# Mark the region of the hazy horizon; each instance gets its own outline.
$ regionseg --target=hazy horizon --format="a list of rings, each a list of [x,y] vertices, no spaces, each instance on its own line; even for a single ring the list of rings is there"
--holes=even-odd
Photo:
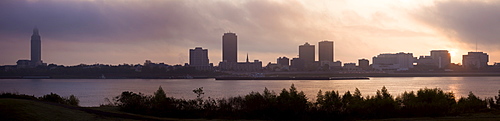
[[[414,57],[429,55],[431,50],[449,50],[452,56],[451,63],[461,63],[463,55],[476,50],[476,42],[479,51],[490,54],[489,65],[500,61],[500,33],[500,24],[498,24],[500,1],[422,0],[418,1],[404,0],[387,0],[375,1],[353,0],[317,0],[313,1],[301,0],[243,0],[239,1],[225,0],[204,1],[188,0],[168,0],[135,1],[73,0],[69,1],[55,0],[1,0],[0,8],[0,65],[15,65],[17,60],[30,58],[30,37],[35,26],[39,28],[42,44],[42,60],[46,63],[52,63],[64,65],[93,64],[142,64],[146,59],[156,63],[181,64],[189,62],[189,50],[199,46],[208,49],[210,62],[216,65],[222,60],[222,35],[226,32],[234,32],[238,37],[238,61],[245,61],[247,52],[251,60],[259,59],[265,65],[269,62],[276,63],[276,58],[285,56],[289,58],[298,57],[298,46],[307,42],[316,46],[316,55],[319,42],[325,40],[334,41],[334,58],[345,63],[357,63],[358,59],[365,58],[372,61],[372,57],[382,53],[395,53],[400,52],[413,53]]]

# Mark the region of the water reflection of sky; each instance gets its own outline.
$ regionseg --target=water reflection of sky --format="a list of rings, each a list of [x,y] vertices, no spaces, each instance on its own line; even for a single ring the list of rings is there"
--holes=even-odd
[[[241,95],[242,96],[254,91],[262,92],[265,87],[277,94],[284,88],[288,89],[294,83],[299,91],[303,91],[310,100],[315,100],[318,90],[329,91],[335,90],[342,94],[347,91],[354,92],[355,88],[359,89],[364,97],[375,95],[377,90],[379,90],[384,86],[388,89],[389,93],[395,96],[399,95],[406,91],[416,91],[423,88],[439,88],[447,92],[453,92],[457,98],[466,97],[470,91],[481,98],[497,96],[500,89],[500,77],[376,77],[369,80],[256,80],[222,81],[211,79],[173,79],[169,80],[165,79],[40,79],[4,79],[0,80],[0,92],[16,92],[24,94],[39,96],[53,92],[63,96],[75,95],[81,100],[80,104],[83,106],[96,106],[105,103],[105,98],[111,99],[125,91],[140,92],[147,95],[151,95],[161,86],[166,92],[167,96],[179,98],[192,99],[197,96],[191,91],[202,86],[205,92],[204,97],[219,98],[224,98]]]

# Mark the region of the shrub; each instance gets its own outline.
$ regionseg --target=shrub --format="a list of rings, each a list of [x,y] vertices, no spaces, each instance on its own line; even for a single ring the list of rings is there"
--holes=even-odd
[[[454,97],[454,95],[452,92],[448,93],[444,93],[441,89],[436,88],[432,89],[425,88],[417,91],[417,92],[416,96],[412,90],[409,94],[408,92],[404,92],[401,96],[397,98],[397,100],[400,104],[402,108],[402,114],[406,116],[440,116],[444,115],[449,114],[452,108],[450,108],[456,104]]]
[[[463,98],[460,98],[455,108],[457,113],[470,113],[475,112],[482,111],[487,109],[487,105],[486,101],[482,100],[478,97],[476,96],[471,92],[469,92],[469,94],[467,98],[461,97]]]
[[[79,102],[79,99],[74,96],[75,95],[70,95],[70,97],[69,98],[58,96],[60,95],[53,93],[49,93],[51,94],[44,95],[38,98],[39,100],[44,101],[57,103],[69,105],[78,106]]]

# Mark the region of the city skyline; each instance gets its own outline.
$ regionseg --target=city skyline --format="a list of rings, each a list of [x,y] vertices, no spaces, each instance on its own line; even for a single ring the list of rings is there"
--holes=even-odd
[[[500,6],[500,2],[468,1],[422,1],[417,3],[409,1],[380,1],[375,4],[360,4],[364,1],[319,1],[315,2],[299,1],[196,1],[153,1],[149,3],[134,1],[31,1],[8,1],[0,1],[0,11],[0,15],[7,19],[0,19],[0,23],[4,23],[0,29],[0,65],[14,65],[17,60],[30,58],[29,37],[34,26],[38,26],[43,37],[42,48],[42,58],[45,63],[69,65],[102,63],[106,64],[141,63],[146,60],[171,64],[181,64],[189,62],[188,48],[199,47],[209,49],[209,62],[215,64],[222,61],[221,33],[230,31],[238,34],[238,62],[244,62],[246,53],[251,55],[251,60],[260,60],[265,63],[275,61],[277,57],[298,58],[297,46],[307,42],[315,45],[321,40],[335,41],[335,59],[347,63],[355,63],[358,59],[365,58],[369,59],[381,53],[411,52],[414,56],[427,55],[430,50],[449,50],[452,63],[462,63],[462,56],[475,50],[476,41],[478,45],[478,51],[488,53],[490,57],[489,65],[500,61],[500,51],[497,47],[500,43],[496,40],[499,36],[495,34],[498,30],[494,20],[496,11],[495,6]],[[473,19],[471,23],[461,23],[471,18],[481,18],[482,23]],[[447,8],[459,11],[456,13],[448,13]],[[469,9],[470,13],[458,13],[464,9]],[[436,12],[436,14],[426,14],[426,11]],[[174,9],[186,10],[177,13]],[[473,14],[479,12],[487,15]],[[400,5],[407,8],[393,6]],[[262,10],[270,12],[261,13]]]

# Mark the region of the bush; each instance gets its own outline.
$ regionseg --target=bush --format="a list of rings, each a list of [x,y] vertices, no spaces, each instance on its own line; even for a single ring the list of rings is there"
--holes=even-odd
[[[487,110],[487,104],[485,100],[481,100],[480,98],[476,96],[471,92],[469,92],[469,94],[467,98],[461,97],[463,98],[460,98],[456,106],[455,111],[458,113],[469,113],[481,111]]]
[[[417,91],[417,95],[416,96],[412,90],[409,94],[408,92],[404,92],[401,96],[396,99],[400,104],[402,108],[402,115],[409,116],[442,116],[450,113],[452,107],[456,104],[454,95],[452,92],[448,93],[444,93],[441,89],[436,88],[432,89],[425,88]]]
[[[40,97],[39,96],[39,100],[44,101],[57,103],[69,105],[78,106],[79,102],[79,99],[77,98],[73,95],[72,94],[69,98],[63,97],[62,97],[54,93],[49,93],[51,94],[44,95]]]

